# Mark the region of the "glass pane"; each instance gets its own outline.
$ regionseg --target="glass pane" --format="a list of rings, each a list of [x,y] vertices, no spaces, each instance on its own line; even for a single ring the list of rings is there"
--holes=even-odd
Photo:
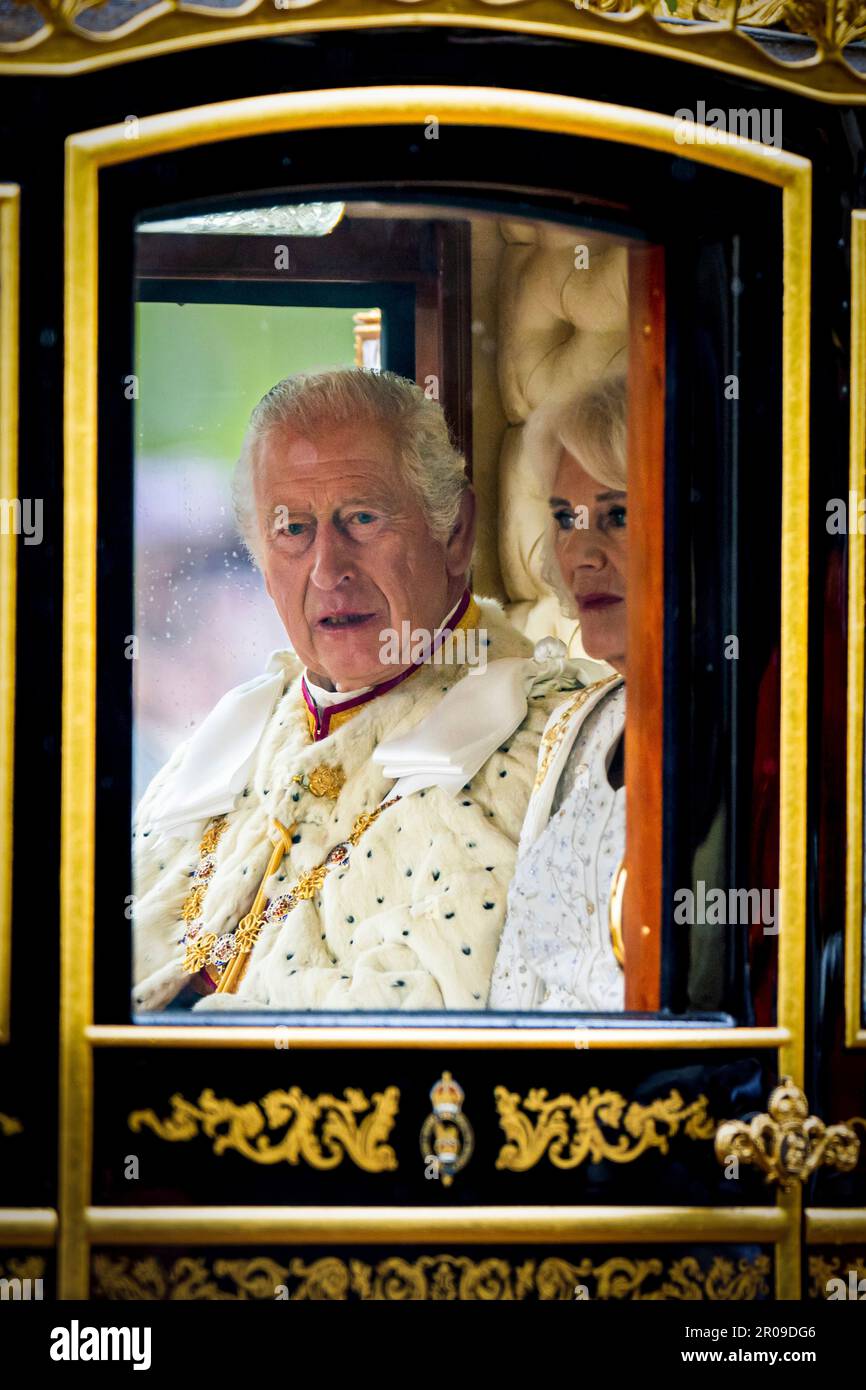
[[[681,274],[676,325],[668,318],[665,249],[605,207],[577,220],[472,206],[352,200],[280,205],[272,196],[264,207],[148,211],[137,232],[135,336],[134,1013],[151,1018],[392,1013],[506,1024],[516,1015],[609,1017],[658,1010],[731,1022],[725,1008],[748,989],[749,931],[769,960],[776,943],[748,913],[741,921],[706,913],[709,891],[738,889],[751,846],[735,843],[730,803],[747,786],[756,733],[741,720],[742,755],[722,753],[741,672],[707,663],[702,652],[718,627],[735,632],[736,449],[711,417],[686,419],[691,359]],[[713,300],[723,334],[752,269],[745,253],[729,263],[713,248],[687,265],[695,296]],[[773,616],[748,668],[750,681],[772,670]],[[664,380],[676,363],[674,454]],[[769,842],[755,873],[769,872]]]

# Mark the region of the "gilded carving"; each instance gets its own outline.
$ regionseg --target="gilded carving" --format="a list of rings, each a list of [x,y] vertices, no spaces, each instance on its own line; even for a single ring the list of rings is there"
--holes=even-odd
[[[684,49],[711,67],[717,57],[728,69],[817,94],[846,92],[862,98],[865,78],[841,57],[847,45],[866,33],[866,10],[859,0],[673,0],[549,0],[541,17],[550,28],[565,35],[594,37],[614,23],[636,48],[678,55]],[[333,0],[308,0],[295,15],[291,4],[277,6],[270,0],[249,0],[245,3],[198,5],[191,11],[170,0],[151,0],[131,18],[125,0],[16,0],[24,15],[38,14],[39,24],[22,29],[14,10],[0,29],[0,69],[62,73],[70,67],[105,66],[121,55],[146,56],[150,51],[201,45],[238,35],[291,32],[294,27],[310,28],[307,12],[313,10],[330,23],[337,16],[351,28],[354,20],[366,18],[364,0],[336,7]],[[816,55],[796,65],[767,53],[744,30],[780,25],[816,40]],[[460,0],[446,8],[455,23],[488,17],[493,6],[513,25],[523,7],[522,0]],[[379,19],[402,19],[411,5],[418,17],[419,0],[394,0],[374,12]],[[97,7],[104,16],[98,29],[80,20]],[[441,14],[445,0],[427,0],[419,8]],[[672,33],[670,19],[698,21],[693,28],[679,25]]]
[[[20,1257],[9,1257],[4,1261],[0,1261],[0,1278],[8,1279],[29,1280],[43,1279],[45,1274],[46,1262],[44,1257],[32,1255]]]
[[[772,1091],[768,1104],[768,1112],[756,1115],[751,1121],[731,1120],[720,1125],[716,1136],[715,1149],[718,1160],[723,1164],[734,1158],[745,1164],[757,1167],[764,1173],[766,1182],[774,1182],[783,1188],[792,1188],[823,1166],[832,1167],[844,1172],[851,1172],[858,1163],[860,1142],[851,1125],[862,1122],[857,1118],[846,1124],[825,1125],[817,1116],[810,1115],[807,1097],[789,1076]]]
[[[823,0],[788,0],[784,7],[784,22],[793,32],[805,34],[816,42],[819,52],[826,57],[837,57],[847,45],[866,33],[866,13],[861,0],[839,0],[829,5]]]
[[[497,1157],[496,1168],[526,1173],[546,1155],[556,1168],[573,1169],[585,1161],[631,1163],[651,1149],[667,1154],[670,1139],[679,1133],[692,1140],[712,1140],[716,1124],[707,1114],[707,1098],[702,1095],[686,1104],[677,1089],[645,1105],[628,1101],[618,1092],[591,1087],[587,1094],[576,1098],[565,1093],[550,1099],[545,1089],[532,1089],[525,1099],[501,1085],[494,1089],[501,1125],[507,1140]]]
[[[399,1105],[399,1088],[391,1086],[368,1099],[359,1089],[345,1088],[342,1099],[325,1093],[311,1098],[296,1087],[268,1092],[260,1101],[241,1104],[216,1096],[212,1089],[203,1090],[196,1104],[175,1093],[171,1098],[171,1113],[161,1120],[153,1109],[131,1112],[127,1122],[134,1133],[146,1127],[166,1142],[186,1142],[202,1134],[213,1141],[213,1153],[218,1156],[231,1150],[256,1163],[266,1165],[286,1162],[294,1166],[302,1161],[319,1170],[336,1169],[345,1157],[367,1172],[389,1172],[398,1168],[395,1151],[386,1141],[391,1132]],[[277,1139],[270,1131],[285,1130]]]
[[[849,1276],[853,1274],[855,1286],[861,1280],[866,1280],[866,1255],[855,1260],[844,1260],[839,1256],[827,1256],[823,1254],[809,1254],[808,1261],[809,1287],[807,1295],[808,1299],[825,1300],[829,1298],[828,1286],[833,1279],[849,1282]]]
[[[390,1255],[374,1263],[332,1255],[310,1260],[294,1256],[285,1266],[267,1258],[237,1259],[179,1258],[166,1265],[157,1257],[140,1258],[100,1254],[93,1257],[94,1296],[114,1300],[246,1300],[287,1298],[292,1301],[571,1301],[578,1297],[601,1300],[656,1301],[747,1301],[769,1297],[770,1258],[763,1254],[735,1261],[716,1255],[705,1265],[692,1255],[667,1263],[662,1258],[633,1259],[619,1254],[596,1264],[590,1257],[574,1262],[559,1256],[513,1262],[501,1257],[481,1258],[441,1253],[410,1259]]]

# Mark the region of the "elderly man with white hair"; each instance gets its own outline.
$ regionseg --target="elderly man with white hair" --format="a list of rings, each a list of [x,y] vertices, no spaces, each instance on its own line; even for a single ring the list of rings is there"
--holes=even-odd
[[[474,496],[440,408],[415,385],[389,373],[343,370],[285,379],[254,410],[234,483],[239,526],[287,632],[292,650],[273,653],[266,672],[227,694],[153,780],[135,815],[134,1004],[138,1012],[180,1007],[258,1010],[482,1010],[486,1005],[520,830],[534,777],[540,734],[556,700],[584,674],[578,664],[534,654],[494,601],[475,598],[466,587],[474,539]]]

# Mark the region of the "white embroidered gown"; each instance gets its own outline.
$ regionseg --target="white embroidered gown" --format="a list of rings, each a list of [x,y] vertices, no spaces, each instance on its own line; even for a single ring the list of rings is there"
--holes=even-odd
[[[624,975],[612,949],[609,924],[609,903],[613,880],[625,852],[625,787],[614,790],[608,779],[608,766],[625,726],[625,686],[618,674],[577,693],[552,713],[540,746],[538,774],[522,831],[515,874],[509,890],[506,919],[494,967],[488,1007],[497,1010],[621,1011],[624,1006]]]

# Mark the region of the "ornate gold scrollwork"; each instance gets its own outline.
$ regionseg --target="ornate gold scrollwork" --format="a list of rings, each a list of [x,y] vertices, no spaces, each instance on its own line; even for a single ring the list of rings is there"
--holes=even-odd
[[[21,1121],[14,1117],[0,1113],[0,1136],[7,1137],[23,1132],[23,1127]]]
[[[434,1172],[445,1188],[451,1185],[454,1176],[466,1165],[474,1149],[474,1135],[471,1125],[461,1111],[465,1093],[449,1072],[445,1071],[439,1081],[431,1088],[430,1095],[433,1110],[423,1124],[420,1136],[421,1153],[426,1163],[432,1162],[435,1166]]]
[[[244,1300],[286,1298],[291,1300],[430,1301],[573,1301],[581,1288],[590,1299],[644,1301],[747,1301],[769,1296],[770,1258],[764,1254],[735,1261],[714,1255],[706,1267],[691,1255],[667,1265],[661,1258],[633,1259],[618,1254],[596,1264],[590,1257],[574,1262],[558,1256],[514,1263],[498,1256],[476,1260],[468,1256],[437,1253],[410,1260],[393,1255],[372,1263],[330,1255],[307,1262],[299,1256],[283,1266],[268,1258],[238,1259],[177,1258],[169,1267],[156,1257],[141,1258],[98,1254],[93,1257],[94,1296],[115,1300]]]
[[[0,1278],[11,1280],[15,1279],[35,1281],[44,1278],[46,1265],[45,1257],[33,1255],[28,1255],[21,1257],[10,1257],[4,1261],[0,1261]]]
[[[809,1285],[807,1298],[814,1300],[829,1300],[831,1291],[831,1281],[841,1281],[849,1287],[844,1292],[849,1297],[855,1292],[859,1302],[861,1297],[859,1290],[860,1280],[866,1281],[866,1258],[861,1257],[854,1260],[844,1260],[839,1256],[828,1257],[823,1254],[809,1254],[808,1261]]]
[[[554,1167],[572,1169],[586,1161],[630,1163],[652,1148],[667,1154],[670,1139],[680,1131],[691,1140],[711,1140],[716,1124],[707,1114],[707,1098],[702,1095],[686,1104],[676,1089],[646,1105],[628,1102],[619,1092],[592,1087],[586,1095],[576,1098],[566,1093],[550,1099],[545,1089],[532,1089],[525,1099],[499,1085],[494,1091],[501,1126],[509,1141],[502,1146],[495,1167],[523,1173],[536,1165],[546,1153]],[[606,1131],[619,1131],[611,1138]]]
[[[297,1087],[269,1092],[258,1102],[242,1104],[216,1097],[211,1089],[204,1090],[195,1104],[176,1093],[171,1099],[172,1114],[161,1120],[153,1109],[131,1112],[127,1122],[134,1133],[146,1127],[168,1142],[188,1141],[202,1133],[212,1140],[216,1156],[232,1150],[256,1163],[266,1165],[284,1162],[295,1165],[302,1161],[321,1171],[338,1167],[345,1157],[367,1172],[394,1171],[398,1165],[394,1149],[384,1142],[391,1133],[399,1103],[399,1089],[392,1085],[368,1099],[359,1089],[345,1088],[342,1100],[326,1093],[310,1098]],[[264,1129],[275,1130],[289,1126],[275,1143]]]
[[[603,26],[615,24],[634,48],[678,54],[679,49],[712,67],[717,57],[728,70],[821,94],[829,90],[861,95],[864,77],[843,56],[847,46],[866,32],[863,0],[578,0],[548,0],[538,13],[551,33],[595,36]],[[8,13],[0,29],[0,66],[5,70],[62,72],[114,62],[118,53],[139,57],[173,48],[187,48],[229,38],[292,32],[293,27],[309,28],[305,12],[296,19],[291,5],[275,6],[262,0],[226,5],[213,0],[189,10],[171,0],[148,0],[131,19],[124,0],[16,0],[22,14]],[[765,28],[780,23],[815,40],[816,54],[797,64],[769,53],[749,35],[748,28]],[[461,0],[448,8],[454,23],[484,21],[504,0]],[[339,17],[353,26],[368,19],[364,0],[346,0],[348,7]],[[401,21],[412,0],[391,0],[376,16]],[[325,24],[334,19],[333,0],[307,0],[302,11],[323,9]],[[443,12],[441,0],[428,0],[427,10]],[[87,17],[95,7],[102,11],[98,27]],[[699,21],[677,26],[673,36],[670,19]],[[521,0],[511,0],[511,6],[520,16]]]
[[[806,1096],[790,1077],[785,1077],[772,1091],[768,1105],[768,1112],[757,1115],[749,1122],[738,1120],[726,1121],[719,1126],[715,1142],[715,1151],[720,1163],[725,1164],[732,1158],[761,1169],[768,1183],[775,1182],[783,1188],[791,1188],[804,1181],[821,1166],[834,1167],[844,1172],[852,1171],[858,1162],[860,1142],[851,1126],[859,1120],[827,1126],[816,1116],[810,1115]]]

